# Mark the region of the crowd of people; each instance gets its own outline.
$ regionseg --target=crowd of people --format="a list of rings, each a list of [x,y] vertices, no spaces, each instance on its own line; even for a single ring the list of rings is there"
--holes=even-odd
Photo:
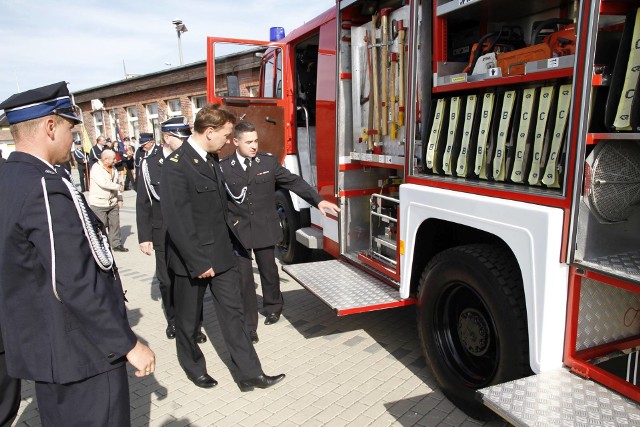
[[[258,307],[252,268],[252,255],[258,266],[263,293],[265,326],[279,322],[284,303],[275,262],[275,246],[282,235],[274,206],[276,185],[293,192],[324,213],[340,211],[337,205],[324,200],[300,177],[289,172],[271,154],[258,152],[258,132],[251,123],[239,121],[231,111],[211,103],[197,113],[192,130],[186,117],[172,117],[161,124],[162,144],[156,144],[152,133],[141,133],[139,150],[128,137],[123,147],[101,136],[87,155],[73,141],[71,131],[81,119],[64,82],[59,83],[16,94],[0,104],[7,116],[17,149],[0,167],[0,183],[0,199],[6,201],[0,215],[0,426],[10,422],[18,412],[21,378],[35,381],[42,425],[69,425],[71,419],[78,425],[129,425],[129,393],[125,362],[133,364],[137,376],[151,375],[156,369],[154,352],[138,340],[128,324],[122,287],[112,251],[127,252],[120,235],[119,216],[123,193],[129,185],[136,189],[136,217],[140,250],[147,255],[154,253],[168,339],[175,339],[177,358],[187,377],[198,387],[211,388],[218,382],[207,373],[206,362],[199,345],[207,341],[201,330],[203,298],[208,288],[212,295],[220,329],[231,358],[234,377],[241,392],[270,387],[282,381],[286,374],[266,375],[254,347],[257,342]],[[71,159],[78,166],[80,192],[61,166]],[[233,139],[236,152],[220,162],[218,152]],[[83,193],[88,189],[88,203]]]

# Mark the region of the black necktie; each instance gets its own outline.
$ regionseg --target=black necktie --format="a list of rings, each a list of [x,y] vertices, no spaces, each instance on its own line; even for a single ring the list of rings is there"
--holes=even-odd
[[[209,165],[215,169],[215,165],[217,160],[217,156],[216,155],[211,153],[207,153],[206,158]]]
[[[245,158],[244,161],[245,166],[245,171],[248,175],[251,165],[251,160],[249,158]]]

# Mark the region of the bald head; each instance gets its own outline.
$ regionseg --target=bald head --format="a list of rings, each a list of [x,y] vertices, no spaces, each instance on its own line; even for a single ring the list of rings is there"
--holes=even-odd
[[[110,149],[106,149],[101,153],[100,158],[102,160],[111,160],[115,159],[116,155],[114,151]]]

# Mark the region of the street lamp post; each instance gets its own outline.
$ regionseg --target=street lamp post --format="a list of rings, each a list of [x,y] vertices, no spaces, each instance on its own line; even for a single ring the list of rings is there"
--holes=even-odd
[[[181,41],[181,34],[188,31],[187,27],[186,26],[181,20],[177,19],[171,22],[175,25],[178,39],[179,55],[180,65],[184,65],[182,48]]]

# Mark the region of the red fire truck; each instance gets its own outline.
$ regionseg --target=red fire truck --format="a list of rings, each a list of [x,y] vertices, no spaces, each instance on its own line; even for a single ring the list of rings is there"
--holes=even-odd
[[[640,163],[640,1],[591,0],[338,0],[334,7],[276,42],[208,38],[208,101],[222,103],[259,127],[261,150],[274,153],[284,165],[316,187],[321,195],[342,205],[341,214],[325,218],[294,195],[279,190],[276,205],[284,231],[280,248],[287,272],[340,315],[416,304],[420,342],[430,368],[446,396],[469,415],[484,419],[493,410],[517,425],[640,424],[640,389],[636,386],[640,335]],[[250,61],[229,63],[237,51],[253,52],[261,64],[258,76]],[[311,249],[322,249],[335,258],[327,261],[303,262]]]

